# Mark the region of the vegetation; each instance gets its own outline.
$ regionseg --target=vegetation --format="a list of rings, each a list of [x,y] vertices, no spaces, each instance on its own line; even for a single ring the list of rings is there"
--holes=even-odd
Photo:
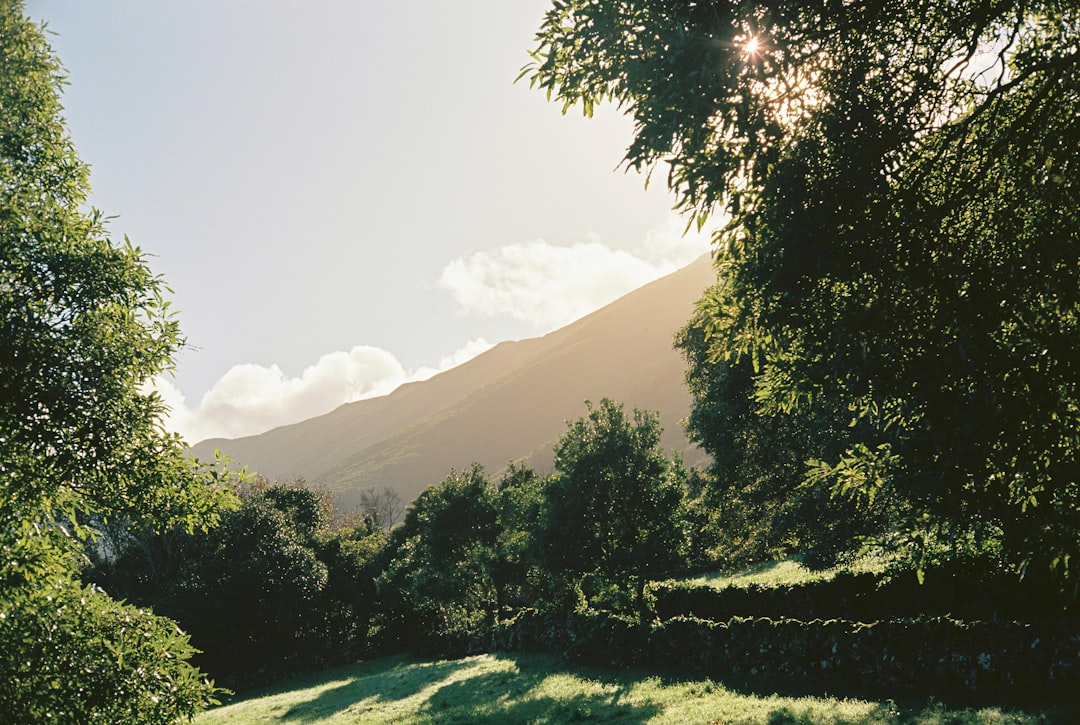
[[[227,725],[288,721],[325,724],[346,723],[553,723],[588,721],[620,723],[673,722],[764,724],[769,723],[870,724],[933,723],[996,725],[1050,722],[1052,713],[1011,712],[996,708],[954,709],[939,705],[914,706],[884,701],[746,693],[710,679],[675,679],[639,669],[620,672],[564,664],[556,655],[501,654],[446,661],[420,661],[399,656],[382,658],[283,683],[272,689],[199,716],[196,723]]]
[[[73,540],[89,537],[88,522],[141,520],[152,526],[194,529],[211,524],[231,500],[219,473],[187,459],[180,438],[162,431],[162,400],[146,390],[153,377],[167,370],[182,341],[165,299],[165,284],[151,272],[138,248],[110,240],[100,213],[86,208],[89,172],[76,153],[60,115],[61,70],[40,29],[24,17],[21,1],[0,0],[0,552],[0,721],[45,723],[104,722],[168,723],[212,703],[216,689],[189,662],[194,651],[172,622],[123,604],[78,580],[79,551]]]
[[[683,509],[685,473],[680,465],[670,462],[659,448],[660,428],[657,415],[635,409],[631,420],[627,418],[621,405],[604,398],[596,408],[587,402],[588,416],[570,423],[555,447],[555,474],[544,490],[544,501],[536,533],[538,558],[541,568],[558,580],[568,581],[577,595],[570,601],[585,603],[610,591],[623,594],[642,617],[646,615],[645,587],[648,580],[685,564],[684,555],[686,536]]]
[[[792,452],[808,456],[800,478],[807,487],[849,497],[870,513],[884,500],[891,511],[891,527],[920,559],[927,538],[945,539],[958,551],[982,550],[989,540],[1017,571],[1051,568],[1070,597],[1075,597],[1080,539],[1080,402],[1074,351],[1080,342],[1079,148],[1074,144],[1080,112],[1080,10],[1073,1],[1041,0],[1018,2],[903,0],[895,3],[687,2],[565,0],[553,4],[540,29],[533,63],[522,73],[566,108],[612,101],[635,119],[635,137],[624,158],[628,167],[651,171],[662,163],[678,205],[701,225],[716,211],[727,219],[714,238],[719,283],[702,299],[695,322],[720,376],[751,374],[748,394],[764,421],[749,425],[747,436],[769,430],[776,416],[791,416],[796,433],[809,420],[813,439]],[[766,481],[789,487],[790,454],[760,464],[774,469]],[[695,389],[699,406],[710,406],[724,385]],[[838,421],[852,425],[839,451],[830,432]],[[775,501],[776,484],[768,483],[763,499]],[[721,482],[739,492],[746,484]]]
[[[203,653],[196,660],[229,687],[236,688],[269,681],[296,672],[350,660],[366,652],[376,604],[375,579],[383,567],[382,557],[387,537],[371,517],[335,524],[330,497],[296,484],[271,485],[264,481],[240,489],[240,507],[222,512],[220,527],[204,532],[135,530],[109,541],[110,553],[85,575],[109,591],[178,620]]]
[[[718,565],[728,569],[777,560],[796,554],[817,568],[833,566],[860,547],[866,538],[885,532],[894,517],[888,498],[879,496],[872,505],[833,495],[827,487],[803,485],[807,459],[840,455],[852,434],[849,418],[820,404],[785,413],[763,411],[754,398],[755,373],[749,359],[731,363],[713,360],[712,344],[706,330],[710,314],[700,308],[675,338],[687,361],[686,381],[694,401],[687,423],[688,436],[709,453],[713,463],[700,481],[693,506],[698,515],[699,548]]]
[[[605,399],[566,426],[550,477],[513,464],[496,484],[478,464],[426,489],[405,511],[390,490],[363,493],[364,512],[340,517],[328,495],[296,483],[240,480],[186,457],[181,439],[161,429],[162,402],[147,386],[183,344],[163,287],[134,246],[113,244],[98,212],[85,210],[89,178],[60,121],[61,67],[16,0],[0,0],[0,695],[0,721],[168,723],[199,712],[219,693],[195,663],[235,688],[250,687],[303,671],[406,650],[443,656],[541,648],[580,663],[664,667],[687,680],[556,666],[550,655],[487,655],[452,661],[375,660],[283,693],[217,710],[204,721],[243,722],[270,717],[310,721],[722,720],[776,722],[1034,721],[994,710],[899,709],[893,703],[739,695],[716,683],[728,675],[824,691],[896,691],[997,702],[1066,697],[1077,676],[1080,405],[1074,352],[1080,345],[1080,146],[1080,9],[1060,0],[864,3],[767,1],[751,3],[560,0],[549,9],[527,77],[569,107],[615,100],[638,124],[627,165],[647,170],[664,161],[679,205],[700,225],[718,210],[728,219],[715,236],[718,279],[678,337],[695,403],[688,431],[714,458],[708,471],[688,471],[660,449],[658,416]],[[748,564],[756,568],[743,577],[660,584],[656,579]],[[870,545],[884,554],[874,563],[851,558]]]
[[[825,569],[808,567],[795,558],[772,560],[749,566],[738,570],[708,573],[685,577],[679,582],[693,585],[706,586],[717,589],[755,585],[766,587],[774,587],[830,580],[841,573],[883,573],[890,563],[885,557],[878,555],[866,555],[846,564]]]
[[[402,526],[394,531],[387,569],[380,575],[379,586],[391,621],[387,623],[405,646],[426,649],[432,645],[445,650],[468,649],[470,640],[490,627],[494,619],[497,596],[492,575],[492,565],[498,529],[493,486],[480,466],[474,466],[466,473],[453,473],[439,485],[430,487],[410,506]]]

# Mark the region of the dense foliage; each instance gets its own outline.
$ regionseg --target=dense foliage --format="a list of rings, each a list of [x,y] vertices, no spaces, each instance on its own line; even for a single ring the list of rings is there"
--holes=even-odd
[[[232,688],[270,681],[286,674],[353,659],[366,651],[376,601],[375,579],[381,568],[386,534],[370,517],[334,524],[329,496],[296,484],[269,485],[265,482],[242,489],[239,509],[222,511],[220,527],[204,532],[133,530],[110,542],[112,552],[99,560],[88,576],[110,591],[176,619],[203,653],[195,661]]]
[[[627,417],[621,405],[604,398],[597,407],[587,402],[588,415],[568,424],[568,429],[555,445],[555,473],[544,491],[544,502],[537,532],[539,557],[544,569],[554,575],[569,576],[569,581],[585,603],[610,589],[625,595],[642,614],[646,613],[645,583],[684,564],[686,533],[683,507],[685,473],[682,466],[667,459],[659,445],[661,431],[656,412],[634,410],[632,419]]]
[[[1080,378],[1075,351],[1080,348],[1080,145],[1080,7],[1070,0],[903,0],[894,3],[784,0],[691,2],[565,0],[549,8],[527,77],[567,107],[613,101],[634,118],[637,132],[625,158],[629,167],[648,170],[663,162],[679,206],[701,222],[718,210],[728,219],[714,237],[719,283],[699,304],[712,361],[753,367],[752,398],[764,415],[840,411],[853,423],[844,449],[809,460],[805,481],[867,503],[892,498],[911,542],[936,534],[963,546],[994,539],[1015,568],[1052,567],[1066,588],[1074,587],[1080,542]]]
[[[203,708],[216,690],[189,663],[193,650],[172,623],[120,603],[78,581],[71,537],[89,534],[78,522],[139,518],[158,526],[178,525],[190,529],[209,524],[230,498],[219,484],[220,474],[187,459],[182,442],[161,428],[162,400],[146,390],[153,377],[167,370],[182,341],[167,304],[163,282],[150,271],[137,247],[111,241],[99,212],[87,209],[89,168],[78,158],[60,114],[61,68],[39,28],[24,17],[21,1],[0,0],[0,553],[0,719],[9,722],[169,722]]]
[[[862,540],[886,530],[895,513],[885,498],[863,506],[848,498],[835,496],[827,488],[802,486],[807,459],[824,459],[841,454],[852,432],[848,417],[819,403],[786,413],[762,411],[753,396],[755,374],[749,360],[714,361],[705,328],[709,315],[699,309],[675,339],[687,360],[686,381],[695,402],[686,423],[689,437],[710,454],[711,463],[690,504],[701,544],[695,561],[731,568],[800,554],[805,564],[826,568],[860,547]]]
[[[174,622],[149,611],[118,602],[98,589],[83,585],[71,577],[56,575],[5,591],[0,656],[4,664],[0,681],[0,721],[14,723],[130,723],[168,725],[185,715],[189,717],[206,706],[210,689],[199,670],[186,664],[196,652]]]
[[[377,583],[387,611],[390,634],[403,645],[409,647],[460,650],[469,648],[473,639],[488,628],[494,620],[497,597],[493,575],[493,566],[498,526],[493,484],[478,464],[466,471],[451,473],[442,483],[428,488],[409,507],[402,525],[393,531],[387,568]]]

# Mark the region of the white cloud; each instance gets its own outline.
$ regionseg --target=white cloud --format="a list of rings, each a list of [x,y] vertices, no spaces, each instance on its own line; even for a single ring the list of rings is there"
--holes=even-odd
[[[457,366],[491,349],[493,345],[483,338],[478,338],[469,342],[453,353],[441,359],[436,367],[422,367],[413,372],[409,377],[408,382],[430,379],[429,378],[439,373]]]
[[[506,245],[490,253],[480,252],[452,261],[443,271],[438,282],[453,298],[463,313],[487,316],[506,316],[531,323],[544,332],[570,323],[648,282],[688,264],[709,249],[708,234],[682,234],[686,222],[673,216],[658,228],[651,230],[637,249],[630,251],[615,249],[594,240],[567,246],[558,246],[539,240]]]
[[[214,384],[195,408],[189,406],[180,390],[168,379],[158,378],[156,388],[170,409],[169,427],[178,432],[190,443],[217,437],[233,438],[256,434],[275,427],[297,422],[326,413],[345,403],[390,393],[402,383],[424,379],[463,362],[492,347],[484,339],[477,339],[468,343],[459,350],[441,360],[436,368],[425,367],[412,372],[406,371],[394,355],[384,349],[359,345],[346,352],[334,352],[324,355],[298,377],[289,377],[276,365],[241,364],[233,367]]]
[[[685,217],[672,213],[659,225],[648,231],[644,240],[635,253],[662,271],[659,276],[669,273],[687,265],[710,250],[711,246],[710,238],[712,227],[706,227],[699,232],[694,225],[687,229]]]

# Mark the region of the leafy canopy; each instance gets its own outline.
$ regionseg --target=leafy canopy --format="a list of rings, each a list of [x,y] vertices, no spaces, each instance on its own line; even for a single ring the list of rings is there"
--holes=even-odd
[[[896,2],[561,0],[548,9],[526,77],[566,107],[613,101],[635,119],[635,138],[624,159],[629,167],[650,172],[663,164],[678,205],[700,225],[719,210],[726,221],[714,236],[719,283],[700,303],[714,361],[750,360],[754,371],[753,398],[764,413],[787,413],[817,406],[849,412],[854,430],[844,453],[811,461],[806,481],[869,502],[894,492],[910,504],[907,528],[973,529],[1000,538],[1015,565],[1050,565],[1068,582],[1080,539],[1080,397],[1075,350],[1080,348],[1080,146],[1074,143],[1080,129],[1080,10],[1073,0],[900,0]]]
[[[23,18],[21,3],[5,0],[0,6],[0,309],[0,513],[5,519],[58,508],[106,516],[133,515],[154,517],[163,523],[198,523],[226,497],[206,486],[206,472],[188,461],[180,438],[162,429],[163,402],[146,388],[155,376],[171,369],[172,357],[184,342],[166,299],[164,282],[149,269],[140,250],[127,243],[113,244],[98,211],[86,209],[90,170],[78,157],[62,120],[59,92],[64,80],[59,62],[50,52],[40,29]]]
[[[569,423],[555,447],[555,474],[546,486],[536,535],[542,567],[553,573],[567,575],[586,596],[602,592],[608,586],[631,596],[639,611],[644,611],[644,588],[646,580],[668,572],[682,563],[686,540],[683,504],[685,472],[680,463],[666,458],[660,446],[661,426],[656,412],[635,409],[628,417],[621,404],[605,398],[596,406],[587,401],[588,415]]]
[[[212,523],[219,508],[231,500],[216,471],[189,460],[180,439],[162,428],[163,403],[148,387],[155,376],[168,370],[182,339],[164,296],[167,290],[131,243],[114,244],[99,212],[87,208],[89,170],[76,153],[61,116],[62,70],[39,28],[24,17],[21,1],[0,0],[0,553],[0,681],[0,719],[12,722],[169,722],[205,707],[215,690],[188,661],[194,651],[171,622],[121,604],[77,581],[79,560],[68,534],[87,521],[146,519],[158,525],[178,524],[191,528]]]

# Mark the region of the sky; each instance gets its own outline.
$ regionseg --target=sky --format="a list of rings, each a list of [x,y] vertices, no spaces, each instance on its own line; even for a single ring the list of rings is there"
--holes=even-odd
[[[169,424],[193,443],[208,437],[239,437],[322,414],[345,402],[387,393],[403,382],[427,378],[503,341],[544,335],[707,252],[705,235],[685,234],[660,168],[652,182],[619,166],[632,137],[632,121],[608,106],[586,120],[577,108],[567,113],[518,77],[550,0],[414,0],[404,3],[357,0],[94,0],[27,0],[26,13],[47,25],[51,44],[68,72],[64,112],[77,150],[91,167],[92,205],[111,218],[110,233],[142,247],[153,270],[164,276],[188,344],[178,357],[174,375],[157,383],[172,412]]]

